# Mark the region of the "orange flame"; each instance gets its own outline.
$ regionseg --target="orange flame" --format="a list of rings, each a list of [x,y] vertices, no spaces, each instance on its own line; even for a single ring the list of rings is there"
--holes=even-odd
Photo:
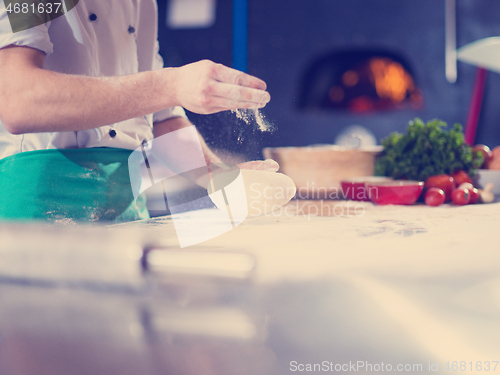
[[[412,92],[416,89],[412,78],[406,71],[400,63],[391,60],[387,58],[374,58],[370,60],[369,64],[372,75],[370,77],[379,97],[384,98],[388,98],[397,103],[401,102],[407,97],[408,93]]]

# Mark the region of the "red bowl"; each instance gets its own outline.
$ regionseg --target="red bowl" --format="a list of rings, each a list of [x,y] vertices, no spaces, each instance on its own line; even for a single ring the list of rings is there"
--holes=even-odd
[[[366,188],[366,183],[377,183],[385,181],[392,181],[392,178],[388,177],[370,176],[365,176],[361,177],[357,177],[341,181],[342,194],[342,198],[347,200],[364,201],[370,201]]]
[[[366,188],[371,201],[377,204],[382,205],[392,204],[397,205],[411,205],[415,203],[421,194],[424,187],[424,182],[419,181],[397,180],[392,181],[387,181],[375,183],[367,183]]]

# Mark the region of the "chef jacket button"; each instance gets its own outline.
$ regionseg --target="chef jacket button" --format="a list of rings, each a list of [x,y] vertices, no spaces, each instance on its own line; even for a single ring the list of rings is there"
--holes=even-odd
[[[114,138],[116,135],[117,134],[115,130],[113,130],[113,129],[109,131],[109,134],[111,138]]]
[[[97,20],[97,15],[93,13],[91,15],[90,13],[89,20],[92,22]]]
[[[136,33],[134,32],[136,31],[135,28],[133,26],[129,26],[128,31],[130,34]]]

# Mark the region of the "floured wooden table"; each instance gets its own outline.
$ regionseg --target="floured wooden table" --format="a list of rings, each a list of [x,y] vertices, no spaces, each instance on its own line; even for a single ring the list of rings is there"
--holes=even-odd
[[[208,221],[212,227],[225,224],[210,221],[206,210],[106,227],[1,226],[0,256],[0,374],[65,374],[69,373],[119,374],[287,374],[291,372],[362,373],[478,374],[500,372],[500,266],[500,204],[429,207],[425,206],[375,206],[370,203],[293,201],[280,211],[248,219],[232,230],[195,246],[179,249],[173,220],[183,220],[199,231]]]
[[[204,248],[219,248],[249,251],[259,257],[259,271],[263,281],[284,277],[294,278],[327,276],[337,272],[381,268],[386,272],[402,274],[421,272],[428,274],[452,269],[482,267],[498,267],[492,259],[500,259],[500,203],[462,206],[444,205],[440,207],[429,207],[424,205],[404,206],[377,206],[367,202],[341,201],[300,201],[292,201],[282,209],[257,217],[247,218],[241,225],[222,235],[197,245]],[[174,247],[178,246],[172,216],[112,226],[109,230],[132,230],[141,235],[144,241],[161,246]],[[191,222],[194,230],[206,224],[204,213],[210,210],[201,210],[178,215],[179,220]]]

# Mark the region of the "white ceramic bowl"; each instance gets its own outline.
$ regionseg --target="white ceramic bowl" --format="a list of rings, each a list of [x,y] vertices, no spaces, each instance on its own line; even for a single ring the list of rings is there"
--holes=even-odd
[[[497,200],[500,199],[500,170],[479,169],[478,173],[474,178],[474,185],[482,189],[489,183],[493,183],[494,187],[493,187],[492,191],[495,196]]]

